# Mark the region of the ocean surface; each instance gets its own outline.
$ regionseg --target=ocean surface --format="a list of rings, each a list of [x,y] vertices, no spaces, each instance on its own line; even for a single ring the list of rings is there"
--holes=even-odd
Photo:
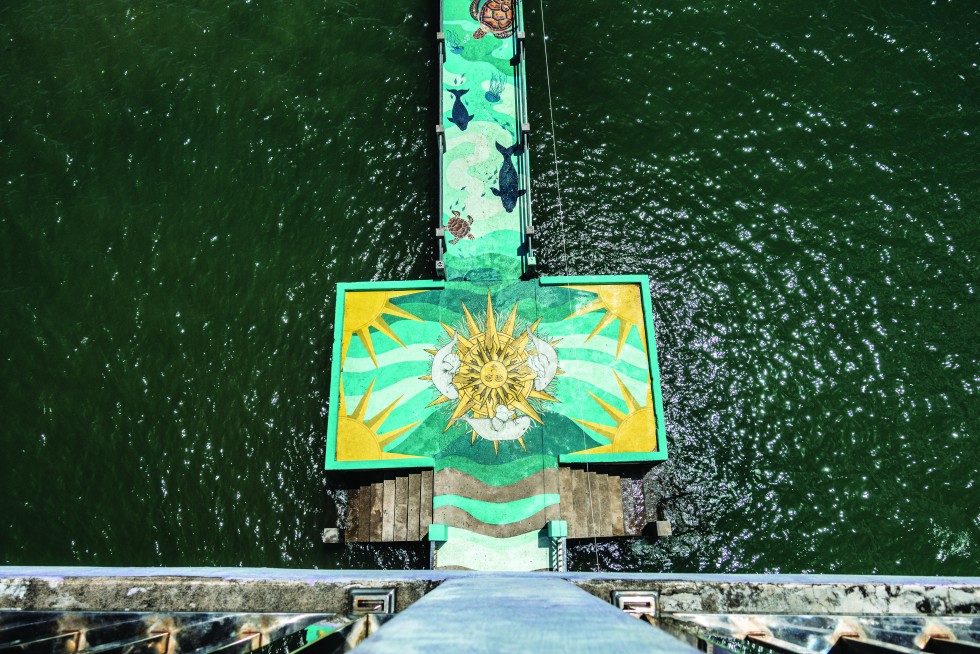
[[[555,126],[551,125],[539,3],[526,5],[534,206],[542,271],[549,274],[646,274],[651,278],[670,458],[649,476],[648,493],[675,526],[671,539],[577,545],[570,555],[574,569],[589,570],[969,575],[980,571],[980,302],[980,147],[980,6],[973,0],[695,2],[689,0],[544,2]],[[7,0],[0,4],[0,497],[0,564],[425,567],[424,548],[324,546],[318,534],[337,519],[323,463],[336,282],[430,277],[436,196],[434,2],[233,1]]]

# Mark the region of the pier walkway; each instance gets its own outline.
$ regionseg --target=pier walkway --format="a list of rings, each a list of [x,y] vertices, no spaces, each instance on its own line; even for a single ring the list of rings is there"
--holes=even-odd
[[[532,570],[560,568],[555,546],[563,537],[611,536],[635,533],[643,516],[630,503],[634,480],[597,473],[590,466],[661,461],[667,457],[649,284],[645,276],[536,278],[528,169],[521,2],[505,0],[444,0],[439,35],[441,117],[436,129],[441,174],[436,281],[339,284],[338,288],[326,468],[365,471],[349,503],[353,527],[346,530],[348,540],[387,541],[426,535],[434,542],[434,567],[494,570]],[[431,470],[431,490],[424,487],[422,470]]]
[[[531,246],[530,180],[528,172],[526,92],[523,51],[523,15],[521,2],[445,0],[441,4],[441,30],[438,34],[440,67],[439,85],[441,122],[437,127],[440,174],[440,272],[450,281],[496,282],[516,279],[534,270],[534,259]]]

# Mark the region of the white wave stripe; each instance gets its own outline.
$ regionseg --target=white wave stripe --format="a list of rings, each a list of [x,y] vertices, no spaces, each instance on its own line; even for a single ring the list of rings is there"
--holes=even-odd
[[[447,566],[472,567],[477,562],[481,571],[522,571],[545,570],[550,568],[550,540],[539,536],[537,531],[509,538],[496,538],[485,536],[454,527],[449,527],[449,540],[440,545],[438,551],[438,567]]]
[[[558,378],[560,382],[571,381],[594,389],[598,388],[619,399],[622,394],[611,369],[606,366],[592,362],[586,361],[563,360],[560,364],[566,374]],[[639,381],[621,371],[617,371],[624,384],[633,396],[640,402],[644,402],[649,388],[649,381]],[[562,412],[566,405],[562,404],[550,408],[554,411]]]
[[[429,381],[410,378],[398,381],[382,389],[373,388],[366,414],[367,418],[371,418],[396,400],[401,397],[401,401],[393,414],[397,414],[400,408],[410,403],[418,396],[423,393],[430,393],[433,389]],[[347,395],[344,400],[348,413],[352,412],[363,395]],[[427,405],[429,401],[427,398],[423,398]]]
[[[619,340],[597,335],[587,342],[588,334],[577,333],[566,336],[561,336],[561,340],[556,347],[560,360],[564,360],[562,353],[568,350],[583,349],[608,354],[610,358],[614,358],[618,341]],[[646,352],[627,343],[623,348],[619,360],[641,368],[649,368],[649,361]]]
[[[377,367],[359,343],[357,348],[359,352],[364,352],[364,356],[351,356],[356,348],[352,342],[342,371],[359,373],[375,371],[390,365],[406,362],[431,361],[432,355],[425,351],[433,348],[431,343],[410,344],[406,342],[406,348],[397,345],[392,349],[382,353],[376,353],[378,363]]]

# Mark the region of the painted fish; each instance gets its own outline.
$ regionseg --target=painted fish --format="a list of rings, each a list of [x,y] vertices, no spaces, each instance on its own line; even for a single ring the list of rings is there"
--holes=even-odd
[[[431,370],[431,377],[433,384],[440,393],[451,400],[458,399],[459,395],[458,389],[453,383],[453,379],[461,364],[459,355],[453,352],[459,341],[458,335],[454,334],[452,341],[437,351],[433,359]]]
[[[469,424],[476,434],[485,439],[496,442],[503,441],[521,440],[531,426],[531,417],[523,416],[504,422],[498,430],[493,427],[493,419],[475,418],[464,416],[459,419]]]
[[[504,209],[509,213],[513,211],[519,198],[528,191],[518,189],[518,177],[516,169],[513,164],[511,158],[515,154],[519,155],[523,153],[522,143],[518,143],[511,147],[507,148],[496,142],[497,148],[504,158],[498,177],[498,188],[491,188],[491,192],[496,196],[501,198]]]
[[[532,333],[528,326],[527,332],[536,354],[528,357],[528,365],[536,374],[533,384],[535,390],[543,391],[558,373],[558,358],[557,353],[553,346]]]
[[[461,131],[465,131],[470,121],[474,119],[475,115],[470,115],[460,98],[467,93],[469,89],[449,89],[449,93],[455,96],[455,101],[452,108],[452,113],[449,120],[458,127]]]

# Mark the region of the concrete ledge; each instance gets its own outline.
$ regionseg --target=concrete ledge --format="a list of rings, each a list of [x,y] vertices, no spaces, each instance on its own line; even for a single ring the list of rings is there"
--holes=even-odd
[[[485,573],[462,571],[333,571],[231,568],[142,568],[0,567],[0,608],[6,610],[272,612],[348,613],[350,588],[396,588],[396,611],[401,611],[447,580],[478,576],[521,577],[528,573]],[[687,613],[870,615],[980,615],[980,578],[881,577],[859,576],[605,574],[601,573],[529,573],[534,580],[544,577],[565,579],[607,602],[613,590],[643,590],[657,594],[660,614]]]

